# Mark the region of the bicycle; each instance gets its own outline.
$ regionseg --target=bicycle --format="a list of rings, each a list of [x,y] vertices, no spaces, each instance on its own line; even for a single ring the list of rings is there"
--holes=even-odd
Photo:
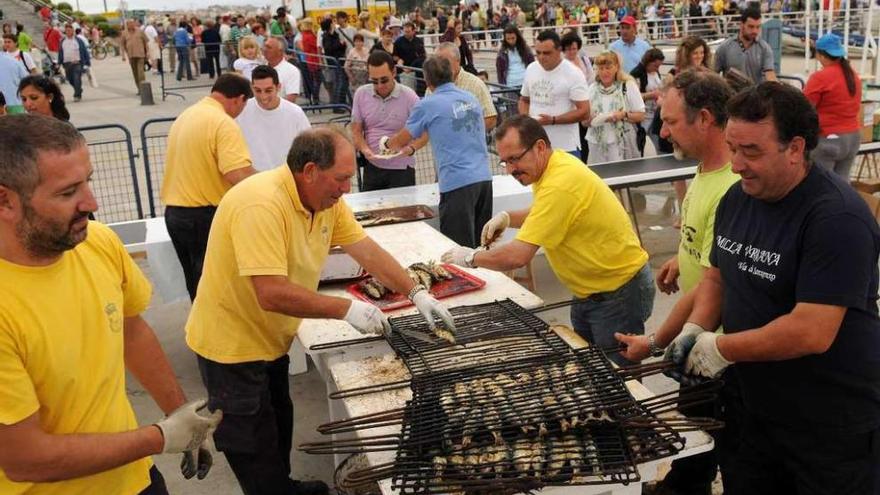
[[[106,39],[102,39],[96,43],[92,41],[90,49],[92,57],[98,60],[104,60],[109,53],[116,53],[114,48]]]

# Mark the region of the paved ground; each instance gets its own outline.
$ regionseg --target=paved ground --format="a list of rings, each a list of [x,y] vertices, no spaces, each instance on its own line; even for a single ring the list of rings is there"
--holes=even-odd
[[[206,89],[185,91],[186,100],[171,96],[164,103],[158,95],[158,77],[148,76],[157,95],[155,106],[140,106],[127,64],[116,58],[95,62],[94,70],[100,81],[100,88],[85,88],[83,101],[69,104],[73,122],[78,126],[118,123],[128,128],[136,135],[144,119],[159,117],[172,117],[207,93]],[[145,316],[157,333],[183,387],[190,397],[200,397],[205,395],[192,354],[183,342],[183,327],[189,308],[189,302],[166,304],[154,299]],[[641,189],[646,198],[646,211],[640,215],[643,242],[651,257],[651,264],[655,270],[676,251],[678,231],[673,228],[672,188],[666,185]],[[291,394],[295,403],[295,445],[318,438],[315,427],[329,419],[324,384],[312,366],[309,372],[291,379]],[[170,490],[175,494],[193,494],[200,493],[235,494],[240,493],[234,478],[222,455],[216,455],[214,469],[205,481],[185,481],[178,472],[178,456],[156,456],[155,461],[167,479]],[[296,476],[308,479],[321,479],[332,484],[334,468],[330,457],[301,454],[294,452],[293,469]],[[556,280],[542,256],[535,261],[538,294],[548,303],[567,299],[570,295]],[[160,412],[136,381],[131,379],[127,388],[140,422],[147,423],[159,419]],[[666,316],[676,298],[658,294],[653,315],[648,324],[650,332]],[[646,379],[647,386],[657,392],[668,390],[675,385],[663,376]],[[542,315],[552,322],[568,323],[569,319],[564,309]],[[802,67],[802,58],[786,59],[785,66],[796,72]],[[489,67],[492,59],[481,56],[478,65]],[[64,86],[65,94],[72,103],[70,86]],[[141,264],[149,275],[149,265],[146,261]]]

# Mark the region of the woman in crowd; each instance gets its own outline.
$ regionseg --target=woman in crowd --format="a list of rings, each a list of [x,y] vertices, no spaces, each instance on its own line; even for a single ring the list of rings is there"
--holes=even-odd
[[[688,36],[680,44],[676,52],[675,66],[669,73],[671,77],[685,70],[692,68],[711,70],[711,51],[706,41],[698,36]]]
[[[381,37],[377,40],[373,46],[370,51],[380,50],[384,51],[390,55],[393,55],[394,51],[393,34],[389,27],[384,27],[381,31]]]
[[[234,70],[249,80],[251,80],[251,76],[253,69],[257,66],[266,63],[262,56],[260,48],[256,40],[253,36],[249,35],[240,39],[238,48],[239,58],[234,61],[233,66]]]
[[[526,67],[534,60],[534,55],[526,43],[519,30],[513,25],[508,25],[503,32],[503,42],[496,58],[496,64],[497,76],[499,84],[506,85],[512,87],[521,87],[524,76]]]
[[[632,77],[622,71],[618,55],[611,51],[605,51],[595,58],[596,78],[588,90],[591,111],[587,138],[590,150],[588,164],[591,164],[635,158],[639,156],[636,139],[637,135],[636,127],[644,118],[645,106],[637,83]]]
[[[462,35],[463,24],[459,17],[448,23],[446,32],[440,37],[440,42],[452,42],[459,48],[461,65],[462,68],[473,74],[477,73],[476,69],[473,62],[473,55],[467,42]]]
[[[18,91],[19,95],[25,109],[29,113],[40,114],[59,119],[65,121],[69,121],[70,115],[66,107],[64,97],[58,85],[50,79],[42,75],[34,75],[23,78],[19,84]]]
[[[640,153],[643,157],[646,138],[650,138],[656,151],[660,154],[659,135],[659,125],[656,130],[652,129],[652,124],[655,118],[659,120],[659,111],[658,100],[662,83],[659,69],[665,58],[663,52],[656,48],[651,48],[645,52],[640,62],[630,73],[639,83],[640,92],[645,103],[645,117],[640,124],[639,138],[638,142]]]
[[[376,29],[372,25],[369,12],[364,11],[359,14],[356,29],[357,27],[357,33],[362,35],[366,44],[374,42],[380,37]]]
[[[302,50],[305,54],[306,70],[303,75],[307,96],[313,106],[321,103],[319,98],[322,79],[321,67],[318,48],[318,40],[314,30],[314,19],[307,17],[300,21],[299,28],[301,35]]]
[[[344,68],[348,77],[350,89],[352,95],[361,86],[367,83],[368,79],[367,61],[370,53],[366,48],[364,42],[364,38],[360,33],[356,33],[353,38],[354,46],[348,53]]]
[[[861,101],[861,80],[849,64],[846,51],[837,35],[829,33],[819,38],[815,46],[817,59],[823,68],[809,78],[804,89],[804,94],[815,107],[819,117],[820,135],[818,143],[810,156],[812,162],[821,165],[838,174],[848,182],[850,177],[850,171],[860,146],[860,123],[858,117]]]
[[[595,74],[592,63],[586,53],[581,51],[582,44],[582,40],[578,35],[576,30],[568,29],[561,39],[561,45],[563,57],[570,62],[582,72],[588,85],[595,81]],[[581,148],[581,155],[582,161],[587,162],[589,155],[589,143],[586,138],[586,133],[588,129],[586,120],[578,123],[579,127],[579,135]]]

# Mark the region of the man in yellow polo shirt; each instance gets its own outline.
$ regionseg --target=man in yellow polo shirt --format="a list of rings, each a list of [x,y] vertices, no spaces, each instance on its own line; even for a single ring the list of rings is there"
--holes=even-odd
[[[6,495],[167,494],[163,478],[148,456],[196,450],[221,418],[196,414],[206,401],[188,403],[151,328],[140,316],[152,296],[149,283],[110,228],[87,219],[98,207],[87,181],[93,175],[85,140],[73,127],[56,119],[30,114],[0,118],[0,286],[0,493]],[[144,386],[168,417],[155,425],[139,427],[126,394],[126,368]],[[189,453],[183,466],[185,475],[204,477],[210,467],[210,456],[199,457],[198,467]]]
[[[194,299],[201,274],[210,227],[216,208],[224,194],[237,183],[255,172],[244,136],[234,119],[243,111],[246,101],[253,95],[249,81],[236,74],[222,74],[213,85],[211,94],[187,109],[178,116],[169,132],[161,199],[166,206],[165,221],[168,232],[183,269],[189,297]]]
[[[651,314],[654,296],[653,282],[647,254],[642,248],[624,209],[610,188],[580,160],[561,150],[552,150],[546,130],[534,119],[523,114],[504,121],[496,131],[497,150],[509,173],[524,185],[532,185],[534,198],[532,206],[525,210],[499,213],[484,226],[481,242],[483,246],[489,245],[509,226],[521,228],[514,241],[486,251],[458,246],[444,254],[443,261],[471,267],[481,267],[502,271],[517,269],[529,263],[539,248],[543,247],[550,265],[561,282],[573,292],[575,300],[571,310],[572,327],[586,340],[602,348],[615,346],[614,332],[621,329],[644,333],[644,323]],[[610,353],[608,357],[620,364],[630,363],[618,353]]]
[[[329,488],[322,482],[293,481],[290,477],[290,453],[292,445],[293,411],[288,382],[288,351],[302,318],[344,319],[362,333],[386,332],[389,324],[378,308],[365,302],[317,294],[319,276],[331,246],[338,245],[388,288],[408,295],[432,327],[436,315],[448,329],[455,331],[450,313],[420,285],[415,285],[397,262],[366,235],[341,197],[350,190],[350,181],[356,171],[355,150],[348,138],[333,128],[307,130],[295,138],[285,164],[250,178],[231,190],[221,201],[210,234],[202,282],[186,327],[188,345],[197,354],[201,374],[209,395],[209,409],[223,409],[225,418],[214,436],[218,450],[223,451],[245,495],[300,494],[326,494]]]

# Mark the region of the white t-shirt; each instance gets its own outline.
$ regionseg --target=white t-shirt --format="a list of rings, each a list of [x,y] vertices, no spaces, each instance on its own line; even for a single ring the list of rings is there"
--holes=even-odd
[[[657,100],[644,100],[645,110],[645,117],[641,125],[647,130],[650,126],[652,120],[657,106]],[[647,73],[648,80],[645,93],[649,93],[660,88],[662,85],[662,81],[658,72]]]
[[[280,63],[273,67],[277,72],[279,77],[279,81],[282,87],[282,96],[286,96],[292,94],[301,95],[301,75],[298,68],[284,59]]]
[[[521,91],[522,96],[529,98],[529,115],[536,118],[541,114],[556,116],[563,114],[575,109],[574,101],[588,101],[587,84],[583,72],[565,59],[551,71],[547,71],[536,61],[531,63],[527,68]],[[550,125],[544,126],[553,148],[571,151],[579,149],[578,123]]]
[[[259,65],[265,64],[265,61],[260,59],[255,59],[239,58],[234,61],[233,66],[234,70],[240,72],[244,77],[250,81],[251,79],[253,69]]]
[[[278,107],[272,110],[265,110],[259,106],[255,99],[251,98],[246,104],[245,108],[236,120],[242,130],[250,152],[254,168],[259,171],[269,170],[285,163],[289,151],[293,141],[301,132],[311,128],[308,118],[300,107],[282,98]]]
[[[158,36],[158,32],[152,24],[148,24],[148,25],[144,27],[144,33],[147,37],[149,42],[155,42]]]
[[[26,72],[30,73],[37,67],[34,60],[30,54],[26,52],[22,52],[21,50],[17,50],[14,52],[4,52],[6,55],[19,63],[23,63]]]

